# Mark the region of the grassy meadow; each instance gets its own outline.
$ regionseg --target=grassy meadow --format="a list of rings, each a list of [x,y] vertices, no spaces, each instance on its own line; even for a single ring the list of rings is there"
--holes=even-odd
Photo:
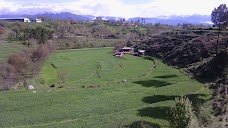
[[[16,53],[20,51],[22,51],[20,50],[27,48],[22,44],[20,43],[22,42],[16,41],[9,41],[1,40],[0,43],[0,62],[2,62],[10,56],[8,55],[14,54],[12,53]]]
[[[97,49],[64,50],[60,50],[54,53],[45,63],[39,75],[32,80],[27,81],[35,86],[35,92],[23,89],[0,92],[0,127],[25,128],[35,127],[50,128],[62,127],[91,128],[112,128],[132,126],[138,122],[143,121],[149,122],[158,128],[165,128],[169,126],[166,120],[166,112],[174,103],[174,98],[178,96],[185,95],[189,97],[193,102],[193,104],[203,103],[208,100],[210,92],[204,87],[205,85],[191,79],[176,69],[168,66],[160,61],[154,58],[154,60],[128,55],[126,55],[122,58],[115,58],[112,52],[112,48],[101,48]],[[54,87],[49,87],[54,84]]]

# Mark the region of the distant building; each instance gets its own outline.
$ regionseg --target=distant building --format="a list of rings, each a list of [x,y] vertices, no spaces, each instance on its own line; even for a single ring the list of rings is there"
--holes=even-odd
[[[24,18],[24,22],[30,22],[32,21],[28,18]]]
[[[28,18],[0,18],[0,22],[2,20],[3,21],[16,22],[30,22],[32,21]]]
[[[54,33],[55,34],[52,34],[53,39],[54,38],[58,38],[58,35]]]
[[[95,23],[104,23],[105,19],[104,21],[102,17],[97,17],[92,21]]]
[[[42,21],[42,19],[35,19],[36,24],[37,23],[41,23]]]
[[[123,52],[125,54],[129,54],[133,53],[134,49],[130,47],[124,47],[120,49],[120,52]]]
[[[122,57],[123,55],[123,53],[121,52],[116,52],[115,55],[115,57],[119,58],[117,57]]]
[[[145,51],[147,50],[138,50],[138,56],[144,56],[145,55]]]

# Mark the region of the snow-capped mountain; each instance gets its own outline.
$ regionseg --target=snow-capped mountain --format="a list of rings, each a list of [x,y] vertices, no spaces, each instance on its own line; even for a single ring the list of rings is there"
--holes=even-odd
[[[186,23],[195,24],[212,24],[211,20],[211,16],[209,15],[187,15],[185,16],[162,16],[154,18],[144,18],[146,23],[158,23],[174,25]],[[139,21],[143,18],[139,17],[136,17],[138,18],[130,18],[129,20],[135,21]]]
[[[141,22],[142,18],[146,20],[144,21],[147,23],[159,23],[173,25],[181,24],[185,23],[198,24],[212,24],[211,21],[211,16],[209,15],[191,15],[187,16],[161,16],[153,18],[147,18],[139,17],[126,19],[126,21],[137,21]],[[64,20],[69,19],[77,21],[85,21],[92,20],[97,16],[87,15],[79,15],[68,12],[64,12],[60,13],[46,13],[33,15],[23,14],[18,15],[14,14],[15,15],[9,14],[0,15],[0,18],[10,18],[27,17],[33,19],[40,17],[45,17],[51,19],[57,19]],[[121,17],[102,16],[100,16],[104,19],[107,20],[117,20],[124,19]]]

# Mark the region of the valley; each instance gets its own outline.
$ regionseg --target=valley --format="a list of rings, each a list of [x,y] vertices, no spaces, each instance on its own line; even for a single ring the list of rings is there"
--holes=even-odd
[[[46,61],[39,75],[33,80],[37,82],[33,84],[36,92],[23,89],[1,92],[0,97],[2,109],[1,110],[1,119],[0,121],[1,127],[89,127],[114,127],[131,125],[139,121],[152,122],[153,127],[168,127],[168,123],[166,120],[166,112],[174,103],[174,98],[178,96],[185,95],[189,97],[194,103],[205,103],[210,97],[210,92],[203,84],[191,79],[176,69],[168,66],[157,59],[153,58],[156,64],[156,68],[144,76],[138,77],[147,72],[154,66],[153,61],[139,57],[127,55],[120,59],[114,57],[111,48],[102,48],[98,49],[62,50],[57,51]],[[66,72],[64,84],[56,72]],[[100,78],[97,73],[97,65],[102,66],[99,70]],[[57,71],[51,67],[51,63],[55,65]],[[55,87],[49,87],[54,83]],[[41,78],[45,82],[39,81]],[[128,81],[123,82],[124,78]]]

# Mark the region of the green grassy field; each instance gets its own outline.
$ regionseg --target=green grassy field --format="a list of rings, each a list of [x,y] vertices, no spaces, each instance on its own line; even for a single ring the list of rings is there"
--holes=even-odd
[[[18,41],[8,41],[8,38],[10,31],[7,27],[3,34],[0,35],[0,63],[6,61],[11,54],[16,53],[27,47],[23,45],[22,42]]]
[[[41,72],[33,82],[35,87],[36,93],[23,89],[0,92],[0,127],[39,127],[46,128],[53,127],[100,128],[108,128],[125,127],[143,120],[151,123],[158,128],[168,127],[168,123],[166,120],[166,112],[174,103],[174,97],[182,95],[187,95],[194,103],[201,103],[206,102],[210,94],[209,90],[205,89],[203,84],[190,79],[185,75],[179,72],[179,70],[170,67],[155,59],[155,62],[150,60],[134,56],[126,55],[121,59],[113,57],[112,48],[104,48],[100,49],[90,49],[72,50],[58,51],[51,56],[45,63]],[[58,74],[61,74],[65,83],[62,82]],[[55,83],[55,88],[48,87]],[[121,81],[126,80],[126,82]]]
[[[21,50],[27,48],[22,44],[20,43],[22,42],[16,41],[12,41],[8,42],[8,41],[1,40],[0,43],[0,62],[4,62],[3,61],[8,58],[8,56],[14,53],[21,51]]]

